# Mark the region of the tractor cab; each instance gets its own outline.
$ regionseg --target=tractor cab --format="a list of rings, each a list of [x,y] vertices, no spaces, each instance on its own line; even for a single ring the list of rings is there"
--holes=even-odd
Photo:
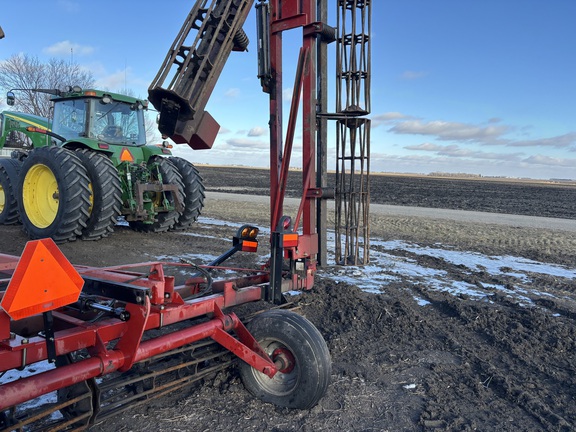
[[[147,107],[147,101],[133,98],[113,93],[96,90],[83,90],[76,88],[69,92],[64,92],[52,98],[54,105],[54,111],[51,131],[69,140],[80,138],[85,138],[113,145],[132,146],[142,146],[146,144],[146,138],[143,112]]]

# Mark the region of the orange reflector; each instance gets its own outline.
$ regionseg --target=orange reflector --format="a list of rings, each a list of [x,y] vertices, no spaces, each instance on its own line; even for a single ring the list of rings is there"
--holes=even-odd
[[[97,96],[96,92],[94,91],[85,91],[84,94],[86,96]]]
[[[0,304],[10,317],[15,320],[50,311],[77,301],[84,283],[82,278],[58,248],[52,239],[28,241]]]
[[[288,234],[283,234],[282,237],[282,247],[286,248],[293,247],[297,247],[298,245],[298,234],[296,233],[292,233]]]
[[[244,240],[242,243],[242,251],[249,252],[256,252],[258,247],[258,242],[256,241],[252,241]]]
[[[31,126],[27,127],[26,130],[30,132],[34,132],[44,134],[48,133],[47,132],[47,130],[45,129],[35,127]]]
[[[123,162],[132,162],[134,161],[134,157],[133,156],[127,148],[123,148],[120,154],[120,160]]]

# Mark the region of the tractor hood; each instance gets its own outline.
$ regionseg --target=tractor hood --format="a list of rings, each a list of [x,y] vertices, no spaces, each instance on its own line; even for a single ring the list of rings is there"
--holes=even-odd
[[[4,111],[3,114],[7,119],[18,122],[19,123],[19,127],[24,128],[31,126],[50,130],[51,126],[50,120],[44,117],[39,116],[31,114],[24,113],[12,111]]]

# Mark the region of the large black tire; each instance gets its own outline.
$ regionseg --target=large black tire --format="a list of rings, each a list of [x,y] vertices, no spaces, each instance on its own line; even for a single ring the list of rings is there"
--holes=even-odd
[[[178,187],[177,198],[180,203],[184,203],[184,187],[182,178],[177,169],[168,159],[159,156],[155,156],[149,159],[148,166],[158,163],[158,168],[162,177],[163,184],[176,184]],[[175,210],[167,212],[159,212],[156,217],[156,221],[151,224],[147,224],[141,221],[134,221],[128,222],[130,226],[137,231],[146,232],[164,232],[174,227],[179,217],[179,212]],[[166,192],[168,200],[175,206],[176,201],[172,195],[172,192]],[[156,174],[156,169],[151,167],[152,176],[151,180],[154,181],[158,180]]]
[[[205,193],[205,189],[202,178],[197,170],[192,163],[182,158],[176,157],[170,157],[169,159],[178,170],[183,179],[185,197],[184,202],[184,210],[180,215],[178,220],[173,228],[174,230],[185,229],[197,220],[204,206]]]
[[[21,168],[18,185],[18,205],[20,216],[24,230],[31,239],[45,238],[49,237],[58,243],[75,240],[82,232],[86,225],[89,216],[90,198],[89,180],[87,172],[80,160],[72,151],[57,147],[42,147],[33,150],[25,160]]]
[[[21,163],[17,159],[0,158],[0,224],[10,225],[18,223],[19,219],[18,212],[18,207],[16,197],[16,190]]]
[[[291,365],[281,370],[272,378],[256,370],[244,362],[240,362],[239,371],[245,387],[250,393],[264,401],[283,407],[299,409],[309,409],[316,405],[325,393],[330,382],[331,370],[331,358],[326,344],[322,336],[312,323],[303,317],[291,311],[279,310],[273,310],[258,315],[249,324],[248,329],[274,362],[281,356],[291,359]]]
[[[86,240],[98,240],[109,235],[114,231],[114,227],[121,212],[122,198],[122,190],[118,172],[112,162],[106,155],[86,149],[83,149],[76,152],[87,171],[92,192],[90,214],[87,225],[82,231],[81,239]]]

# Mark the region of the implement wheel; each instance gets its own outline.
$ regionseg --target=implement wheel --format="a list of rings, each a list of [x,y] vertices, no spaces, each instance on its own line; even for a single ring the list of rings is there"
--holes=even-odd
[[[58,403],[62,406],[60,412],[66,420],[68,420],[79,430],[85,430],[98,413],[100,408],[98,404],[100,393],[94,378],[84,381],[80,381],[68,387],[57,390],[57,397]],[[56,363],[56,367],[62,367],[73,363],[72,354],[61,356],[57,356]],[[78,420],[73,423],[72,420]],[[56,428],[52,430],[60,430]]]
[[[18,176],[21,164],[18,160],[12,159],[0,158],[0,224],[8,225],[17,223],[19,221],[18,214],[18,210],[15,190],[17,185]]]
[[[192,163],[182,158],[176,157],[170,157],[169,159],[174,165],[182,177],[184,188],[185,197],[184,202],[184,210],[173,228],[175,230],[188,228],[194,222],[195,222],[203,209],[205,196],[205,189],[202,178],[197,170]]]
[[[76,154],[80,159],[87,171],[90,181],[90,189],[91,193],[90,200],[90,215],[86,226],[82,231],[82,240],[97,240],[107,236],[114,231],[114,227],[121,212],[122,198],[122,192],[121,185],[117,170],[110,159],[103,154],[86,149],[77,150]]]
[[[81,234],[89,217],[90,199],[89,179],[87,173],[80,160],[74,153],[66,149],[57,147],[42,147],[33,150],[25,160],[21,169],[18,185],[18,207],[24,230],[31,239],[36,239],[50,237],[56,242],[72,241]]]
[[[148,165],[152,173],[151,181],[155,181],[159,180],[158,171],[159,171],[163,184],[175,184],[178,186],[177,197],[173,196],[172,192],[168,191],[164,193],[170,204],[175,207],[177,199],[180,203],[184,203],[184,186],[182,182],[182,178],[177,169],[167,158],[154,156],[149,159]],[[129,222],[130,226],[137,231],[146,232],[164,232],[174,227],[179,217],[179,213],[175,210],[169,211],[157,212],[155,223],[145,223],[141,221],[133,221]],[[156,197],[153,199],[155,206],[162,206],[163,193],[155,193]],[[157,163],[157,168],[153,166]]]
[[[303,317],[291,311],[275,310],[262,313],[254,318],[248,325],[250,332],[280,369],[272,379],[253,368],[245,362],[240,362],[239,369],[244,385],[248,391],[265,402],[269,402],[281,407],[301,409],[308,409],[316,405],[326,392],[330,380],[331,370],[331,360],[327,346],[322,336],[312,323]]]

